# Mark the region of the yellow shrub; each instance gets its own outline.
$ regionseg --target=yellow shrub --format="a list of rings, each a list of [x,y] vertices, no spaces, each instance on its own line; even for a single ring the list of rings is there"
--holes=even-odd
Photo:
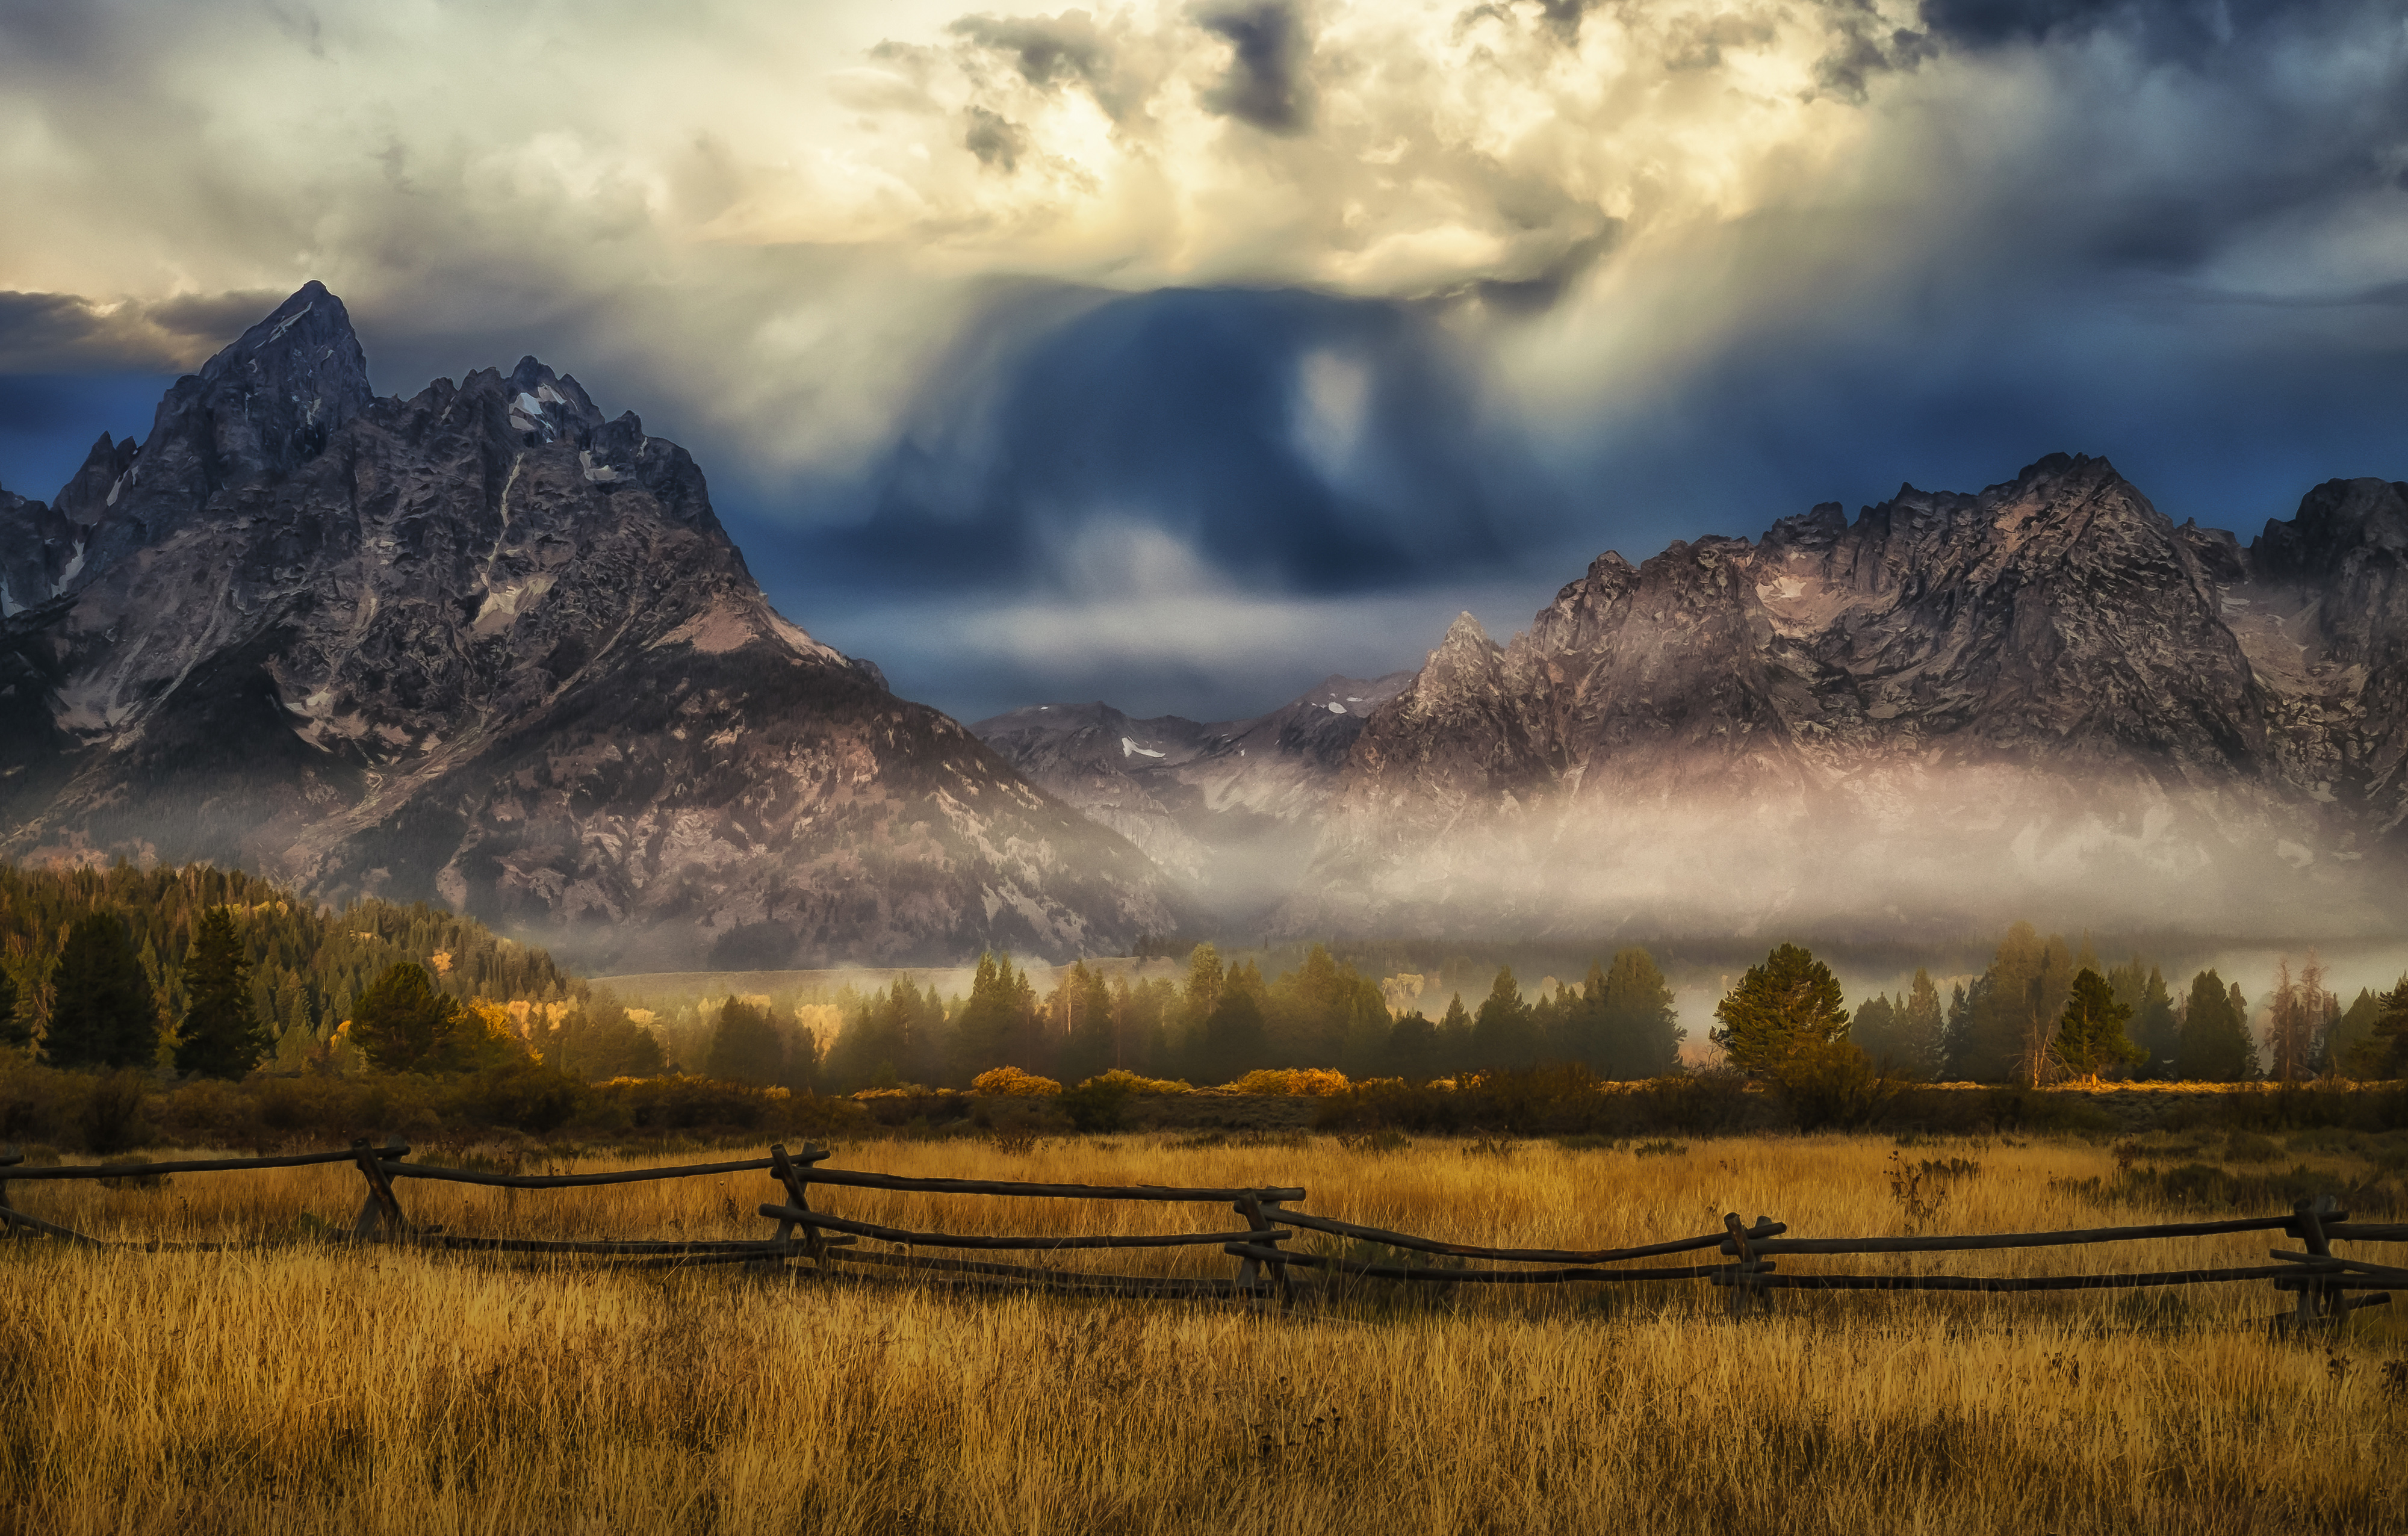
[[[1014,1097],[1058,1096],[1063,1090],[1059,1082],[1027,1073],[1015,1067],[1004,1066],[982,1073],[973,1079],[973,1090],[982,1095]]]
[[[1135,1097],[1170,1096],[1188,1094],[1195,1091],[1189,1084],[1181,1080],[1164,1080],[1148,1078],[1118,1068],[1083,1082],[1081,1086],[1094,1084],[1120,1087]]]
[[[1314,1097],[1333,1096],[1347,1091],[1350,1085],[1345,1076],[1337,1070],[1322,1069],[1258,1069],[1249,1072],[1234,1083],[1224,1085],[1224,1091],[1249,1095]]]

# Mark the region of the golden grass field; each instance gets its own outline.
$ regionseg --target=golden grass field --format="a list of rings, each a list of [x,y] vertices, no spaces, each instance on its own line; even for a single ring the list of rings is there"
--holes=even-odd
[[[1707,1285],[1370,1294],[1324,1310],[968,1293],[758,1267],[641,1271],[313,1242],[305,1216],[347,1227],[362,1186],[340,1168],[177,1178],[161,1189],[17,1184],[10,1203],[105,1238],[258,1241],[237,1253],[84,1252],[29,1238],[0,1244],[0,1529],[29,1532],[1226,1532],[2408,1530],[2408,1327],[2377,1309],[2333,1342],[2270,1341],[2262,1323],[2286,1300],[2261,1284],[2073,1297],[1776,1297],[1770,1314],[1732,1323]],[[1502,1155],[1445,1139],[1378,1154],[1318,1137],[1212,1146],[1131,1135],[1005,1151],[977,1141],[844,1145],[828,1167],[1031,1180],[1306,1185],[1308,1210],[1427,1235],[1502,1244],[1597,1246],[1687,1235],[1765,1212],[1801,1236],[1899,1232],[1885,1137],[1700,1141],[1655,1156],[1526,1141]],[[410,1217],[466,1234],[764,1237],[767,1174],[557,1193],[400,1184]],[[2179,1215],[2062,1184],[2116,1172],[2105,1146],[1971,1140],[1916,1145],[1904,1157],[1972,1160],[1927,1227],[1965,1231],[2074,1227]],[[967,1231],[1163,1230],[1242,1225],[1221,1208],[908,1197],[828,1188],[813,1203],[864,1220]],[[2266,1233],[2233,1238],[1917,1259],[1956,1273],[2265,1263]],[[1081,1256],[1080,1266],[1228,1275],[1234,1261],[1211,1249]],[[2284,1147],[2282,1159],[2368,1177],[2352,1155]],[[1787,1258],[1782,1268],[1895,1266],[1907,1260]]]

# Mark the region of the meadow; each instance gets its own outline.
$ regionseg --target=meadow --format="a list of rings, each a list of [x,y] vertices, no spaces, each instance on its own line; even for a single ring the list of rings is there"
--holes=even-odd
[[[2262,1284],[2073,1296],[1777,1296],[1767,1314],[1733,1322],[1710,1286],[1374,1287],[1315,1308],[998,1295],[769,1267],[631,1270],[324,1242],[359,1205],[358,1174],[339,1167],[174,1178],[159,1188],[17,1184],[11,1203],[105,1239],[242,1242],[231,1253],[85,1251],[24,1238],[0,1245],[0,1529],[50,1532],[238,1531],[1147,1532],[2397,1530],[2408,1525],[2408,1327],[2378,1308],[2334,1340],[2271,1339],[2265,1322],[2286,1300]],[[1156,1134],[1036,1141],[866,1140],[838,1147],[830,1168],[1067,1182],[1307,1186],[1306,1210],[1424,1235],[1490,1244],[1603,1246],[1690,1235],[1764,1212],[1803,1235],[2060,1228],[2201,1215],[2155,1167],[2296,1170],[2383,1199],[2399,1194],[2400,1136],[2212,1134],[2126,1141],[1799,1137],[1624,1142]],[[766,1174],[555,1192],[402,1184],[410,1218],[470,1234],[759,1238]],[[1147,1231],[1242,1225],[1216,1208],[934,1198],[825,1187],[814,1205],[856,1219],[958,1231]],[[1932,1256],[1931,1268],[1966,1273],[2264,1263],[2261,1233],[2080,1250]],[[430,1159],[564,1171],[696,1159],[452,1148]],[[1227,1275],[1235,1262],[1212,1248],[1066,1257],[1066,1266]]]

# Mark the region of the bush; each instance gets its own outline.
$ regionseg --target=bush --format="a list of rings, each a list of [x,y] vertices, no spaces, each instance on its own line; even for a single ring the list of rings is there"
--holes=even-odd
[[[1770,1070],[1776,1090],[1800,1130],[1859,1128],[1878,1121],[1899,1097],[1899,1086],[1883,1076],[1863,1051],[1844,1040],[1801,1041]]]
[[[587,1091],[583,1084],[561,1072],[527,1059],[489,1069],[457,1085],[450,1101],[456,1113],[487,1125],[540,1135],[566,1125],[581,1106]]]
[[[1090,1079],[1060,1096],[1058,1102],[1077,1130],[1086,1133],[1115,1131],[1122,1127],[1125,1108],[1134,1092],[1125,1084],[1103,1076]]]
[[[152,1130],[143,1113],[150,1080],[138,1070],[127,1069],[93,1080],[76,1121],[85,1151],[106,1157],[147,1142]]]
[[[1319,1069],[1263,1069],[1250,1071],[1236,1081],[1223,1085],[1222,1091],[1254,1096],[1295,1097],[1329,1097],[1347,1093],[1351,1084],[1340,1071]]]
[[[1184,1080],[1167,1080],[1148,1078],[1124,1069],[1115,1069],[1090,1079],[1088,1083],[1111,1083],[1119,1084],[1136,1097],[1154,1097],[1186,1095],[1196,1091]]]
[[[1015,1067],[1004,1066],[982,1073],[973,1079],[972,1088],[978,1094],[998,1097],[1033,1097],[1059,1095],[1063,1091],[1060,1084],[1053,1080],[1029,1074]]]

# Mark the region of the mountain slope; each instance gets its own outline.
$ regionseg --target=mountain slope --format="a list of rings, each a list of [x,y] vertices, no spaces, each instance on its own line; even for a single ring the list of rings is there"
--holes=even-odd
[[[1974,496],[1913,489],[1847,523],[1835,505],[1779,523],[1763,539],[1681,542],[1637,567],[1608,553],[1504,648],[1462,618],[1412,684],[1369,718],[1353,750],[1309,875],[1280,918],[1290,931],[1752,931],[1767,924],[1952,926],[2046,909],[2059,921],[2353,931],[2388,926],[2375,873],[2402,814],[2402,724],[2399,490],[2378,481],[2325,487],[2243,555],[2229,536],[2172,524],[2103,460],[2056,455]],[[2291,630],[2317,637],[2313,659]]]
[[[1412,673],[1397,673],[1369,682],[1333,675],[1291,702],[1258,717],[1207,724],[1169,715],[1137,720],[1104,703],[1037,705],[977,723],[972,731],[1032,782],[1128,839],[1225,914],[1251,915],[1288,892],[1298,869],[1299,840],[1313,836],[1355,739],[1372,711],[1410,681]]]
[[[874,668],[843,657],[772,611],[711,510],[700,468],[629,413],[607,422],[576,381],[534,361],[433,383],[410,400],[375,397],[342,304],[314,282],[168,394],[140,447],[104,439],[50,508],[11,497],[0,510],[0,853],[22,859],[216,859],[294,882],[315,897],[436,897],[490,922],[617,966],[957,958],[988,944],[1050,955],[1112,947],[1176,923],[1180,898],[1135,849],[1032,788],[950,718],[888,694]]]

